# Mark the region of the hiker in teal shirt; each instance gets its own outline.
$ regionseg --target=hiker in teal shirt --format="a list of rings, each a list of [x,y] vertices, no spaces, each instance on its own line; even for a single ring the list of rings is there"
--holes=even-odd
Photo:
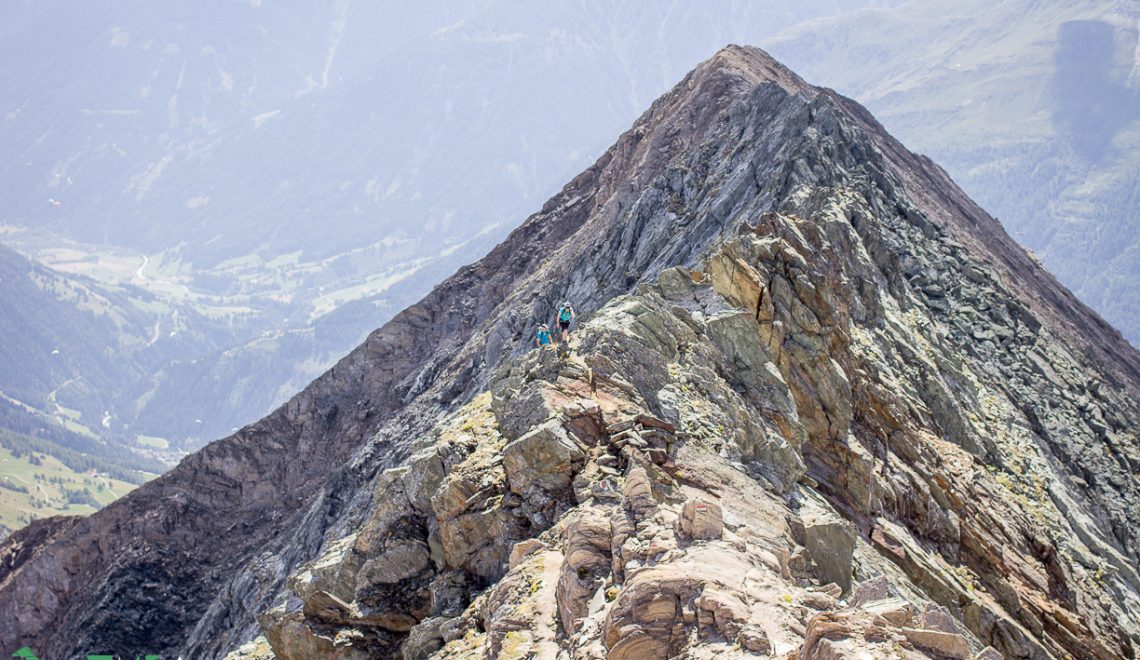
[[[551,344],[552,340],[550,332],[546,324],[541,324],[534,338],[535,346],[539,347]]]
[[[575,312],[570,302],[566,301],[558,311],[557,318],[561,334],[561,341],[566,342],[569,338],[569,331],[571,322],[575,317]]]

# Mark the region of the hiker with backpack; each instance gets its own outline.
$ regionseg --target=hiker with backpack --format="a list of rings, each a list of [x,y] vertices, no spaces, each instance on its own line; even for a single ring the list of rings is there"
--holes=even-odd
[[[566,301],[559,310],[557,316],[558,323],[561,333],[561,341],[566,343],[569,339],[569,333],[571,322],[575,317],[575,312],[570,302]]]
[[[540,348],[543,346],[550,345],[552,342],[551,334],[546,324],[541,324],[534,338],[535,346]]]

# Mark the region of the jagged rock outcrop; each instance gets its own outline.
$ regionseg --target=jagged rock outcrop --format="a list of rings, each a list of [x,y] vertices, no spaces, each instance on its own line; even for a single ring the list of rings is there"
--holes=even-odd
[[[850,495],[877,497],[862,517],[853,509],[866,501],[822,497],[796,461],[785,464],[800,480],[785,487],[749,469],[758,459],[739,450],[748,439],[714,423],[729,405],[724,367],[736,361],[780,364],[765,379],[772,401],[793,401],[785,414],[799,426],[790,436],[809,438],[836,426],[825,410],[857,410],[855,386],[818,400],[814,422],[793,402],[812,376],[834,380],[838,359],[817,375],[778,355],[757,318],[739,334],[725,335],[721,319],[741,313],[729,300],[739,289],[713,267],[755,239],[751,230],[727,243],[709,258],[710,272],[688,275],[684,295],[678,295],[672,273],[606,305],[580,330],[576,353],[563,361],[550,349],[509,361],[495,379],[497,394],[483,396],[428,436],[438,449],[460,428],[493,438],[499,425],[534,417],[534,427],[513,441],[535,482],[557,474],[550,487],[526,495],[506,470],[491,470],[511,454],[499,444],[482,443],[475,475],[496,474],[497,484],[471,476],[481,490],[519,495],[479,510],[519,522],[481,527],[481,543],[516,550],[500,558],[488,592],[446,620],[426,619],[429,630],[455,625],[450,641],[437,634],[436,657],[575,657],[648,658],[698,653],[731,656],[798,653],[801,658],[857,657],[867,652],[905,657],[1051,657],[1074,651],[1112,657],[1130,652],[1127,646],[1110,648],[1087,628],[1081,637],[1077,613],[1051,607],[1045,614],[1072,625],[1066,636],[1027,626],[1035,610],[1003,598],[1034,599],[1021,574],[1005,572],[1015,562],[1028,571],[1035,559],[1006,544],[1002,565],[963,565],[964,550],[950,556],[929,541],[952,533],[960,545],[963,525],[981,522],[979,506],[956,496],[917,515],[896,509],[890,498],[934,497],[920,485],[897,481],[889,468],[864,472],[870,483]],[[943,461],[978,466],[965,483],[976,489],[1003,487],[999,478],[982,467],[982,457],[917,430],[907,450],[914,454],[937,451]],[[775,303],[771,320],[798,334],[815,305],[837,300],[829,294],[804,307]],[[874,406],[862,413],[871,419],[914,388],[895,381],[889,390],[874,376]],[[774,407],[757,385],[739,403],[744,417],[761,418]],[[927,327],[890,310],[896,303],[875,292],[874,302],[900,331]],[[1128,600],[1104,608],[1099,625],[1107,625],[1130,606]],[[890,366],[879,345],[867,343],[870,358],[881,372]],[[445,539],[439,575],[464,567],[446,559],[451,541]],[[651,429],[665,455],[663,462],[649,458]],[[862,466],[851,461],[835,471],[852,480]],[[1013,515],[985,534],[1002,533],[1019,519]],[[1083,595],[1094,610],[1103,593],[1092,588]],[[794,217],[768,218],[805,232]],[[944,476],[937,463],[914,475]],[[562,513],[535,519],[534,507]],[[652,405],[650,392],[677,405]],[[844,436],[848,445],[857,443],[848,420]],[[706,301],[688,310],[677,302],[691,300]],[[620,361],[640,369],[608,368]],[[286,645],[275,645],[280,656],[289,656]],[[915,370],[908,378],[932,377]],[[522,442],[541,435],[543,443]]]
[[[460,271],[272,416],[204,450],[110,508],[77,523],[46,522],[16,534],[0,550],[0,641],[38,644],[55,656],[91,648],[213,656],[342,657],[800,657],[1135,657],[1140,651],[1140,447],[1137,443],[1140,356],[1029,259],[931,163],[904,150],[852,101],[805,84],[759,51],[732,47],[716,55],[655,104],[617,144],[483,261]],[[572,353],[526,349],[530,327],[568,296],[582,313]]]

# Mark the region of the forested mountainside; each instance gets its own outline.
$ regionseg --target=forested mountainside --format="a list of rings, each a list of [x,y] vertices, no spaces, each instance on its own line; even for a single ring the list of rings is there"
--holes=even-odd
[[[124,419],[112,412],[144,406],[171,363],[188,354],[218,351],[234,340],[235,331],[226,324],[201,316],[192,306],[173,304],[129,283],[110,287],[91,278],[44,268],[0,244],[0,359],[6,367],[0,374],[0,406],[4,413],[3,428],[25,433],[42,432],[48,435],[64,431],[103,441],[125,455],[142,429],[135,428],[135,418]]]

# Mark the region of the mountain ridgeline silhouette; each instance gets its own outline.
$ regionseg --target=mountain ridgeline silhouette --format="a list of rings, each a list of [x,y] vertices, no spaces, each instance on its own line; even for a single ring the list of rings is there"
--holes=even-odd
[[[651,106],[613,146],[480,261],[462,268],[271,415],[187,457],[176,468],[90,517],[38,520],[0,546],[0,644],[62,657],[104,650],[198,657],[553,657],[670,658],[697,648],[729,657],[796,652],[801,660],[895,649],[912,657],[1135,657],[1140,646],[1137,563],[1140,553],[1139,355],[1122,337],[1054,280],[930,160],[907,151],[855,102],[808,84],[758,49],[727,46]],[[580,312],[570,355],[530,348],[534,329],[568,298]]]

